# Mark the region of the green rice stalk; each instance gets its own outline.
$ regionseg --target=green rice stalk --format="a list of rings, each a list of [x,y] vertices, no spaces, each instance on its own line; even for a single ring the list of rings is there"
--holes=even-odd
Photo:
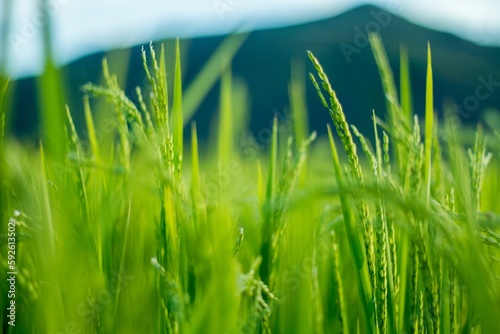
[[[386,163],[384,159],[383,161],[382,154],[382,148],[377,126],[375,110],[372,110],[372,116],[373,126],[375,138],[375,151],[377,163],[377,174],[381,177],[387,176],[388,178],[388,174],[386,171],[384,174],[384,168],[385,170],[388,164],[390,168],[390,163],[388,162]]]
[[[423,177],[422,174],[423,152],[423,146],[421,142],[419,121],[417,115],[415,115],[413,125],[414,125],[410,149],[408,155],[408,159],[406,168],[404,184],[403,188],[404,194],[414,193],[415,194],[419,194],[421,190],[421,186]]]
[[[312,326],[315,333],[318,334],[324,334],[324,328],[323,328],[325,320],[321,293],[319,281],[318,264],[316,255],[317,249],[316,245],[317,233],[315,233],[313,247],[312,261],[310,271],[311,269],[311,295],[313,302],[313,311],[315,315]]]
[[[392,313],[393,319],[392,325],[396,328],[399,314],[400,284],[400,280],[401,280],[398,269],[398,262],[399,258],[397,254],[397,243],[394,222],[394,216],[392,211],[387,207],[385,216],[387,227],[386,239],[388,242],[387,257],[390,261],[388,266],[389,280],[388,282],[389,286],[389,309]],[[407,251],[404,246],[404,242],[402,242],[401,252]]]
[[[299,150],[301,145],[307,138],[309,132],[308,113],[306,99],[306,89],[304,81],[304,64],[296,60],[292,62],[291,71],[291,80],[289,84],[288,91],[290,103],[293,131],[295,142],[295,149]],[[300,176],[299,185],[301,187],[305,185],[307,178],[307,160],[302,173]]]
[[[387,55],[383,46],[382,41],[380,35],[376,34],[370,34],[369,38],[371,47],[378,67],[387,101],[389,103],[388,108],[389,113],[389,117],[393,123],[393,126],[396,127],[401,123],[401,115],[398,114],[399,110],[396,108],[398,104],[398,97],[395,83],[394,82],[392,71],[389,63]]]
[[[390,158],[389,141],[389,137],[385,131],[383,133],[383,140],[384,166],[387,174],[390,175],[391,167]]]
[[[422,270],[423,284],[425,292],[425,296],[430,314],[430,319],[429,330],[433,333],[439,333],[439,299],[437,279],[438,279],[436,273],[432,269],[430,260],[428,254],[429,254],[428,249],[424,241],[423,223],[420,223],[419,228],[419,233],[417,233],[417,238],[416,242],[418,243],[417,251],[420,265]]]
[[[418,313],[417,324],[418,324],[417,328],[417,332],[420,333],[424,333],[426,332],[426,328],[424,326],[424,301],[423,292],[421,291],[419,291],[418,306]]]
[[[39,166],[37,166],[37,176],[38,186],[35,191],[40,209],[40,229],[36,236],[37,240],[34,251],[44,254],[42,261],[37,266],[39,278],[46,283],[41,286],[43,296],[51,296],[51,298],[43,298],[43,305],[45,321],[42,326],[46,332],[56,331],[61,328],[61,324],[65,324],[67,320],[64,311],[64,307],[61,293],[59,276],[54,270],[57,266],[57,261],[59,254],[59,246],[56,242],[57,230],[57,213],[53,208],[53,204],[56,197],[49,188],[49,184],[48,171],[50,166],[50,162],[45,154],[44,147],[40,143],[40,155]],[[51,311],[56,311],[58,316],[54,317]]]
[[[86,174],[83,165],[85,157],[84,157],[79,138],[68,107],[67,106],[66,112],[69,128],[68,135],[69,133],[70,152],[73,152],[75,156],[76,174],[76,189],[77,189],[83,211],[85,221],[89,224],[91,219],[90,214],[89,204],[88,193],[86,182]]]
[[[260,268],[260,276],[265,285],[270,285],[271,266],[273,254],[272,247],[272,239],[274,227],[274,198],[276,190],[275,180],[277,179],[276,173],[278,142],[278,121],[276,116],[273,121],[272,137],[271,144],[267,181],[265,195],[265,200],[262,213],[263,219],[261,252],[262,262]]]
[[[296,152],[294,152],[293,145],[293,138],[289,136],[287,154],[283,165],[278,187],[278,192],[280,196],[278,204],[279,204],[278,210],[275,214],[275,218],[281,218],[288,195],[290,194],[294,186],[299,175],[300,175],[306,160],[307,147],[316,139],[317,134],[314,131],[310,136],[303,141]]]
[[[234,123],[233,125],[232,94],[233,94],[232,87],[232,76],[230,66],[222,76],[221,80],[220,103],[219,125],[218,144],[218,153],[220,162],[223,169],[225,169],[231,157],[233,150],[234,135],[233,131]]]
[[[456,212],[467,212],[468,215],[472,216],[475,211],[472,206],[471,199],[470,178],[464,177],[470,175],[470,169],[465,169],[469,166],[467,163],[465,154],[461,146],[459,136],[460,131],[458,127],[458,112],[456,109],[450,108],[444,114],[445,137],[447,146],[448,163],[450,171],[453,176],[456,192],[455,194],[457,207],[456,208]]]
[[[259,200],[260,207],[263,207],[265,201],[266,195],[264,183],[264,178],[262,170],[262,166],[260,160],[257,160],[257,192]]]
[[[411,333],[415,333],[418,329],[418,312],[419,286],[418,282],[419,276],[419,260],[417,248],[421,245],[416,242],[416,220],[413,214],[408,216],[411,229],[409,234],[403,236],[403,247],[401,253],[402,258],[401,263],[401,291],[406,291],[402,288],[408,286],[410,301],[410,311],[409,309]],[[410,149],[408,153],[408,157],[404,185],[404,194],[419,194],[421,190],[422,181],[423,145],[421,144],[420,129],[417,115],[415,115],[413,125],[414,127],[412,136]],[[403,328],[404,317],[405,313],[405,298],[401,298],[399,303],[400,323],[400,328]],[[411,261],[412,267],[410,271],[412,276],[408,275],[406,269],[408,261]]]
[[[268,170],[268,176],[266,188],[266,198],[269,202],[273,198],[276,188],[275,181],[277,178],[276,170],[277,166],[278,144],[278,120],[276,116],[273,120],[272,137],[270,155],[269,165]]]
[[[158,62],[156,61],[155,52],[152,42],[150,46],[151,59],[154,67],[155,79],[158,85],[157,90],[157,98],[162,102],[158,105],[163,108],[158,111],[164,113],[165,120],[169,119],[170,106],[169,103],[169,94],[167,76],[166,60],[165,47],[163,43],[161,44],[160,55]],[[177,66],[181,67],[180,66],[180,61],[179,57],[177,57],[181,55],[176,51],[180,51],[179,42],[177,38],[176,42],[174,76],[174,84],[178,79],[176,76]],[[179,59],[179,64],[177,63]]]
[[[411,124],[412,119],[413,115],[413,101],[411,85],[410,72],[409,60],[408,51],[406,47],[400,47],[400,85],[401,107],[402,111],[404,114],[407,124]]]
[[[458,328],[457,305],[457,282],[456,277],[453,270],[450,269],[448,272],[449,274],[448,281],[450,285],[449,300],[449,314],[450,326],[449,324],[450,333],[453,334],[458,332]]]
[[[412,266],[411,275],[410,298],[410,323],[411,333],[419,333],[420,313],[420,309],[419,305],[420,301],[420,293],[418,279],[419,281],[419,264],[418,253],[416,249],[417,246],[414,243],[411,248],[411,252]]]
[[[172,122],[173,141],[174,155],[175,159],[174,163],[176,167],[176,172],[179,179],[182,170],[183,150],[183,129],[184,125],[183,116],[183,104],[182,81],[180,53],[179,38],[176,41],[176,53],[175,70],[173,92]]]
[[[51,15],[48,15],[44,23],[41,27],[43,45],[44,67],[42,75],[37,79],[37,87],[39,95],[39,100],[42,118],[42,138],[47,150],[48,155],[55,158],[58,163],[63,163],[65,157],[66,139],[64,131],[65,117],[65,100],[66,96],[65,89],[65,84],[62,72],[57,69],[54,59],[53,40],[53,23]],[[42,12],[50,12],[48,0],[39,0],[39,10]]]
[[[147,137],[151,142],[156,143],[157,143],[157,135],[156,130],[154,126],[151,114],[148,109],[144,100],[143,96],[142,91],[140,87],[136,87],[136,93],[141,111],[144,116],[145,120],[146,131]]]
[[[291,80],[288,88],[293,126],[294,130],[295,147],[298,151],[302,142],[307,139],[309,131],[308,119],[307,114],[306,93],[304,81],[304,66],[296,60],[291,67]]]
[[[326,100],[322,97],[322,102],[328,109],[337,131],[348,157],[349,163],[351,167],[351,173],[354,179],[362,183],[363,179],[362,171],[356,151],[356,146],[354,143],[350,130],[340,103],[337,98],[336,94],[331,86],[327,77],[318,61],[310,51],[308,55],[317,72],[322,83],[322,88],[328,93],[330,100],[330,105],[326,105]],[[312,74],[310,74],[310,78],[318,92],[319,96],[322,96],[320,88]],[[368,217],[367,206],[360,211],[364,221]]]
[[[131,199],[128,204],[127,216],[125,225],[125,229],[123,238],[123,244],[120,257],[119,266],[118,272],[121,273],[125,272],[125,262],[127,255],[126,251],[127,249],[130,227],[132,203]],[[114,296],[113,318],[116,322],[121,292],[121,288],[122,284],[121,280],[123,276],[121,274],[118,278],[117,290]]]
[[[141,131],[137,134],[142,134],[141,139],[145,137],[145,127],[142,118],[142,116],[135,105],[117,85],[116,77],[109,77],[110,81],[108,83],[108,87],[97,86],[92,84],[85,84],[82,88],[85,92],[93,95],[94,96],[100,96],[108,98],[114,107],[117,114],[122,114],[124,121],[131,124],[133,130]]]
[[[165,186],[163,195],[162,214],[160,229],[162,235],[160,239],[160,253],[163,258],[163,264],[168,275],[164,277],[158,276],[159,284],[160,288],[159,292],[168,312],[168,318],[164,320],[171,325],[174,333],[178,332],[183,311],[182,309],[181,286],[182,282],[180,272],[181,267],[180,263],[182,259],[180,247],[180,231],[178,227],[178,222],[175,197],[175,190],[170,186]]]
[[[137,127],[144,135],[145,128],[141,114],[136,105],[128,98],[120,87],[116,75],[110,75],[109,68],[106,58],[103,61],[103,71],[105,80],[107,87],[96,86],[89,84],[83,86],[83,90],[87,92],[92,93],[98,96],[103,96],[110,99],[110,100],[115,107],[117,113],[122,113],[128,123],[134,127]]]
[[[356,145],[354,144],[352,136],[341,105],[326,75],[318,61],[311,52],[308,51],[308,55],[322,83],[322,87],[327,93],[329,97],[329,105],[327,105],[320,88],[313,75],[310,73],[310,78],[317,91],[324,106],[328,109],[342,143],[348,159],[351,170],[350,174],[352,179],[362,186],[364,184],[362,172],[358,157],[356,153]],[[363,226],[363,235],[368,266],[372,288],[375,292],[377,286],[376,279],[375,242],[374,240],[373,227],[370,221],[370,215],[367,202],[363,199],[358,197],[356,203],[359,213],[360,220]],[[378,323],[378,321],[375,314],[375,323]]]
[[[9,84],[9,80],[8,79],[4,80],[1,76],[0,78],[0,131],[0,151],[3,150],[4,144],[5,133],[6,117],[6,108],[4,104],[4,100],[7,90]]]
[[[297,152],[293,153],[293,141],[291,137],[289,139],[287,153],[282,169],[273,205],[273,226],[272,247],[273,251],[272,264],[274,264],[278,257],[278,252],[279,246],[287,226],[287,221],[283,217],[284,213],[286,210],[288,199],[299,176],[303,170],[306,158],[306,151],[308,147],[316,138],[316,134],[314,131],[309,138],[302,143]],[[273,280],[271,282],[270,288],[274,287]]]
[[[130,162],[131,142],[144,140],[147,138],[146,131],[140,112],[135,105],[124,93],[119,87],[116,76],[112,76],[109,72],[109,68],[106,60],[104,58],[103,65],[103,73],[107,87],[97,86],[90,84],[83,85],[83,90],[96,96],[102,96],[108,98],[114,106],[118,122],[118,132],[120,139],[120,160],[121,166],[127,173],[130,169]],[[129,132],[129,124],[133,132],[133,137]]]
[[[394,224],[394,215],[392,210],[386,210],[385,217],[386,217],[388,233],[388,239],[391,264],[389,268],[390,275],[393,279],[392,284],[393,288],[395,313],[395,319],[398,319],[399,305],[398,301],[399,297],[399,289],[400,279],[398,271],[398,259],[396,241],[396,234]],[[383,132],[383,160],[384,164],[385,174],[389,180],[391,179],[390,172],[391,171],[390,167],[389,138],[386,132]],[[378,142],[378,135],[374,116],[374,122],[376,137]],[[377,150],[380,151],[380,144],[377,145]],[[382,153],[378,153],[379,157]],[[380,157],[378,161],[382,161]]]
[[[84,110],[86,125],[88,133],[88,136],[93,157],[98,166],[101,161],[100,155],[99,144],[97,138],[91,109],[88,96],[84,96],[83,105],[84,103]]]
[[[54,261],[55,255],[55,232],[53,216],[50,201],[49,193],[47,185],[48,184],[47,173],[47,165],[46,158],[43,146],[41,144],[40,149],[40,161],[41,179],[42,183],[41,187],[42,197],[40,205],[44,214],[43,215],[43,219],[46,223],[45,229],[46,239],[49,245],[49,259]]]
[[[388,244],[387,232],[386,207],[380,187],[381,183],[380,177],[381,169],[377,159],[370,149],[363,135],[359,132],[355,126],[352,126],[353,133],[360,140],[361,146],[370,163],[374,175],[374,179],[378,200],[376,207],[376,243],[377,275],[377,294],[376,299],[378,303],[377,309],[379,321],[379,329],[381,333],[387,333],[389,323],[394,331],[396,327],[395,323],[390,322],[395,321],[396,317],[393,313],[394,297],[393,277],[392,272],[389,267],[390,256]],[[377,149],[377,155],[381,157],[380,142],[376,133]],[[391,312],[387,311],[390,307]]]
[[[441,131],[440,128],[439,119],[435,117],[434,122],[433,133],[432,156],[431,160],[433,168],[433,177],[437,180],[444,180],[445,178],[443,174],[446,170],[447,166],[445,165],[445,161],[443,157],[443,150],[440,143],[439,132]],[[437,181],[431,186],[434,197],[442,201],[446,192],[446,186],[445,182],[441,182]]]
[[[451,305],[452,286],[452,282],[450,280],[450,267],[447,262],[445,258],[440,257],[438,266],[439,280],[438,282],[439,286],[439,290],[438,290],[440,301],[440,333],[450,333],[451,331],[450,326],[451,322],[450,315],[450,308],[455,307]]]
[[[427,201],[430,201],[431,181],[431,177],[432,163],[431,159],[432,155],[432,150],[434,127],[434,115],[433,92],[432,64],[430,44],[428,44],[427,59],[426,95],[425,108],[425,161],[424,165],[425,171],[425,183],[426,195]]]
[[[180,176],[182,163],[183,131],[182,89],[179,45],[176,46],[176,60],[174,80],[174,105],[172,113],[172,126],[174,133],[170,133],[168,97],[164,48],[162,48],[159,64],[156,58],[154,49],[151,43],[150,51],[153,68],[153,73],[149,72],[147,57],[143,50],[143,62],[146,75],[152,87],[153,94],[151,100],[154,112],[153,113],[154,124],[159,130],[160,141],[157,147],[157,156],[159,160],[159,165],[155,172],[161,200],[160,221],[157,234],[158,240],[158,262],[167,269],[168,277],[157,276],[158,291],[162,301],[162,310],[160,314],[163,328],[168,328],[173,331],[178,331],[181,326],[180,319],[183,315],[182,291],[186,286],[186,267],[184,266],[186,254],[185,243],[181,235],[189,229],[185,225],[183,229],[179,228],[180,215],[184,214],[182,209],[178,210],[179,204],[182,200]]]
[[[335,285],[338,304],[339,312],[339,318],[341,333],[348,334],[349,332],[349,322],[346,302],[345,293],[343,285],[340,266],[341,266],[339,247],[336,235],[334,231],[331,232],[333,249],[332,253],[334,274],[335,280]]]
[[[150,43],[150,56],[154,72],[154,83],[156,83],[156,89],[153,87],[155,91],[155,95],[157,102],[157,118],[161,129],[166,129],[164,135],[170,135],[170,128],[169,124],[171,109],[170,111],[169,97],[168,82],[166,76],[167,75],[165,61],[166,63],[165,49],[162,43],[159,60],[156,59],[156,53],[152,43]],[[176,75],[174,72],[174,83],[176,80]],[[176,67],[177,65],[177,56],[176,58]]]
[[[201,191],[200,176],[199,157],[198,140],[196,127],[196,123],[193,121],[191,129],[191,194],[193,213],[193,219],[196,227],[200,215],[202,211],[204,206],[202,202]]]
[[[427,69],[426,85],[425,130],[425,164],[424,162],[425,175],[426,199],[429,204],[431,197],[431,182],[432,160],[432,151],[434,130],[434,116],[433,93],[432,62],[430,44],[428,44],[427,59],[428,64]],[[422,229],[426,227],[420,225],[420,240],[422,240],[420,247],[417,249],[420,251],[419,256],[423,267],[424,285],[429,303],[433,326],[432,332],[438,333],[440,328],[439,321],[439,298],[436,278],[431,269],[431,265],[429,262],[427,248],[423,240],[423,234]]]
[[[248,36],[248,34],[238,34],[229,37],[224,40],[200,71],[187,89],[184,95],[184,103],[183,107],[184,113],[184,123],[187,124],[210,91],[218,79],[230,65],[231,61],[243,44]]]
[[[9,81],[4,79],[0,71],[0,180],[0,222],[5,222],[7,218],[7,214],[9,206],[10,199],[7,195],[7,188],[8,172],[7,167],[5,161],[5,149],[4,145],[5,135],[6,109],[4,100],[7,90]],[[1,224],[2,228],[5,225]]]
[[[242,228],[239,229],[239,234],[235,244],[234,251],[234,256],[236,257],[238,255],[242,242],[244,238],[244,229]]]
[[[154,111],[153,114],[155,124],[160,130],[164,136],[169,134],[168,128],[169,107],[166,74],[167,73],[162,70],[165,65],[164,56],[164,48],[162,45],[161,59],[160,61],[162,69],[161,70],[156,59],[156,55],[152,43],[150,45],[150,53],[154,71],[152,75],[150,72],[146,52],[144,48],[142,48],[142,53],[143,67],[147,78],[151,86],[151,89],[153,93],[151,97],[151,102]]]
[[[472,205],[475,210],[480,210],[480,195],[484,176],[484,172],[492,157],[492,153],[487,153],[486,148],[486,138],[484,138],[482,129],[479,125],[476,133],[476,137],[475,141],[474,150],[468,150],[469,160],[469,164],[471,184]]]
[[[377,328],[375,323],[372,325],[371,319],[374,314],[374,304],[372,301],[372,289],[367,262],[365,261],[362,243],[356,230],[355,222],[347,194],[343,192],[345,185],[344,178],[341,169],[335,144],[330,126],[327,125],[329,139],[337,185],[339,189],[339,199],[341,204],[344,224],[346,232],[346,238],[352,258],[356,266],[356,284],[361,302],[365,322],[366,330],[375,331]]]
[[[129,139],[130,134],[129,133],[128,122],[127,124],[126,116],[122,113],[118,111],[117,117],[118,121],[118,131],[120,139],[120,159],[121,167],[128,173],[130,169],[130,159],[131,147]]]
[[[370,34],[369,37],[370,45],[376,61],[381,79],[384,92],[385,93],[387,113],[392,130],[398,138],[405,140],[403,141],[396,142],[395,147],[396,159],[399,163],[399,166],[404,166],[404,147],[401,145],[410,137],[410,128],[409,123],[399,103],[398,96],[393,74],[390,66],[386,52],[383,46],[381,38],[378,34]]]
[[[38,87],[42,114],[43,132],[43,140],[47,147],[47,151],[49,155],[54,156],[60,164],[64,161],[65,138],[64,131],[64,114],[65,110],[64,95],[65,97],[63,80],[60,73],[51,60],[47,60],[43,74],[38,80]]]
[[[407,290],[411,290],[412,286],[408,284],[408,274],[409,268],[408,264],[410,255],[409,237],[406,231],[402,231],[399,239],[399,253],[397,267],[399,270],[400,275],[397,275],[397,280],[394,284],[395,288],[395,300],[398,302],[395,306],[397,310],[398,327],[398,331],[402,332],[406,327],[406,316],[408,313],[408,308],[406,307],[408,302],[407,296],[408,296]],[[409,313],[411,317],[412,310]]]

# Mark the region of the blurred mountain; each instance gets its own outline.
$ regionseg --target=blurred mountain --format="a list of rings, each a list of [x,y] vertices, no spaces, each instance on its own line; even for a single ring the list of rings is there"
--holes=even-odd
[[[321,62],[343,106],[349,121],[357,125],[361,130],[370,131],[371,127],[370,119],[373,108],[380,116],[385,114],[384,98],[375,62],[366,38],[366,31],[378,31],[382,36],[396,80],[399,81],[399,60],[400,46],[404,45],[409,50],[415,111],[420,114],[424,109],[427,42],[432,49],[436,109],[442,110],[442,102],[449,100],[462,105],[464,122],[476,122],[480,117],[481,111],[489,107],[500,107],[500,48],[479,46],[449,34],[431,30],[414,24],[374,6],[362,6],[330,19],[290,27],[252,32],[234,59],[232,68],[234,76],[245,80],[248,86],[251,102],[251,113],[250,126],[253,132],[269,126],[269,122],[278,109],[280,113],[288,106],[288,88],[292,58],[303,64],[307,90],[307,103],[309,110],[311,130],[323,132],[329,119],[327,111],[323,108],[305,73],[313,70],[307,58],[306,50],[311,50]],[[99,82],[103,53],[88,56],[72,63],[64,68],[67,91],[72,112],[81,115],[81,85],[88,82]],[[16,91],[13,101],[14,110],[13,123],[15,133],[20,136],[36,134],[38,119],[36,107],[35,77],[16,81]],[[188,84],[199,71],[219,44],[224,40],[224,36],[203,38],[196,38],[184,43],[184,84]],[[134,86],[145,84],[140,50],[139,46],[131,49],[114,51],[107,56],[130,54],[127,77],[126,93],[135,97]],[[219,96],[217,84],[195,115],[202,138],[207,136],[210,122],[216,113]]]

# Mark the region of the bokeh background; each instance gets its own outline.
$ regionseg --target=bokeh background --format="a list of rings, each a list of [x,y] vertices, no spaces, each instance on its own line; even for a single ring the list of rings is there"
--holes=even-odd
[[[250,33],[236,53],[232,64],[233,74],[246,93],[250,115],[248,125],[254,132],[267,125],[275,113],[285,114],[289,104],[288,86],[293,68],[297,76],[305,76],[310,69],[306,59],[306,50],[312,50],[324,65],[351,121],[367,133],[372,125],[363,123],[374,110],[380,113],[384,110],[383,94],[371,51],[366,41],[366,32],[377,31],[383,38],[396,79],[399,73],[399,56],[401,45],[408,49],[410,57],[415,112],[420,113],[423,109],[424,94],[425,52],[429,41],[433,51],[436,110],[442,110],[444,103],[455,103],[461,106],[462,121],[472,124],[484,119],[485,111],[500,106],[500,22],[496,14],[500,11],[500,2],[492,0],[472,1],[416,1],[402,0],[376,1],[330,1],[192,0],[188,1],[46,0],[47,9],[40,7],[44,1],[30,0],[3,0],[0,6],[1,74],[11,77],[10,113],[8,119],[10,132],[17,137],[30,140],[40,135],[40,113],[38,109],[36,76],[42,73],[47,57],[52,57],[55,63],[63,68],[64,96],[78,123],[82,107],[80,86],[88,82],[99,82],[102,58],[108,55],[113,72],[118,72],[127,94],[134,100],[135,86],[145,84],[141,61],[141,47],[152,41],[157,45],[163,41],[172,50],[172,39],[180,37],[182,42],[184,86],[188,86],[229,34]],[[210,135],[210,124],[218,107],[218,85],[215,85],[187,121],[197,120],[202,140]],[[307,85],[305,101],[309,109],[311,130],[324,131],[329,116],[322,111],[311,85]],[[490,85],[487,98],[478,98],[476,91],[485,79]],[[49,33],[52,53],[44,52],[44,38]]]

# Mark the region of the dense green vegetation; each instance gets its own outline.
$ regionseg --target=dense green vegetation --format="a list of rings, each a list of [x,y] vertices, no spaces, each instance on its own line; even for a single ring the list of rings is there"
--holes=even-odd
[[[136,90],[136,103],[123,92],[104,60],[103,83],[84,85],[84,129],[77,131],[71,111],[60,102],[58,71],[49,64],[42,79],[43,141],[34,148],[4,137],[4,108],[0,116],[0,131],[2,274],[7,276],[7,223],[16,222],[16,327],[8,326],[7,280],[2,280],[2,328],[9,333],[471,333],[495,333],[500,312],[500,247],[499,175],[500,127],[478,127],[472,138],[461,126],[452,106],[446,112],[441,126],[434,114],[431,54],[429,47],[425,115],[423,122],[413,113],[407,53],[402,50],[399,94],[379,36],[369,37],[388,105],[384,116],[373,114],[374,139],[368,140],[351,125],[317,58],[309,52],[311,84],[294,72],[290,84],[290,118],[278,117],[249,140],[238,140],[246,131],[246,92],[227,68],[220,77],[220,107],[215,134],[207,143],[198,143],[195,123],[186,129],[186,107],[190,116],[218,75],[210,63],[195,87],[183,93],[179,43],[175,48],[173,66],[167,70],[165,51],[157,55],[153,47],[143,53],[145,75],[150,85]],[[304,85],[312,84],[333,122],[325,139],[309,133],[304,102]]]

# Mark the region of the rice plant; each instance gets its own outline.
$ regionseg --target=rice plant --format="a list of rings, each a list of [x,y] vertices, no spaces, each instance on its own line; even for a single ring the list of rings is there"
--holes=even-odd
[[[216,53],[191,87],[182,83],[181,44],[177,41],[173,50],[150,46],[142,51],[146,87],[137,87],[135,96],[127,96],[105,58],[102,83],[83,85],[84,126],[76,125],[69,107],[60,115],[61,104],[49,91],[42,92],[46,131],[62,122],[60,132],[50,133],[34,148],[4,136],[5,108],[0,109],[0,138],[2,275],[9,276],[7,224],[15,225],[15,318],[9,318],[10,284],[2,279],[2,328],[5,333],[472,333],[496,333],[500,311],[500,218],[497,204],[500,186],[498,175],[499,129],[478,127],[474,140],[463,141],[453,109],[446,110],[444,119],[437,118],[433,100],[432,57],[429,45],[424,120],[413,114],[408,52],[402,48],[399,92],[380,37],[372,34],[370,41],[386,98],[386,111],[373,111],[374,138],[365,137],[350,122],[318,58],[308,51],[311,84],[307,83],[294,65],[289,90],[292,109],[291,124],[281,124],[276,116],[270,123],[267,142],[240,143],[237,136],[245,127],[246,87],[233,77],[229,61]],[[185,126],[212,85],[221,79],[217,131],[206,143],[199,142],[196,123]],[[326,137],[308,130],[304,85],[312,84],[334,125],[326,125]],[[43,85],[58,86],[58,71],[48,67]],[[226,42],[221,48],[234,54],[245,37]],[[108,117],[112,126],[106,137],[96,118]],[[0,98],[7,88],[0,87]],[[49,115],[54,106],[58,114]]]

